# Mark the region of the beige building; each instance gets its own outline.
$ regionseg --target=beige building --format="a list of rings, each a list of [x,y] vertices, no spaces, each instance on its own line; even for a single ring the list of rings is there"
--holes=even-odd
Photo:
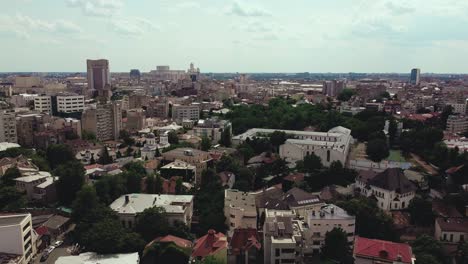
[[[318,254],[321,250],[322,246],[324,245],[326,233],[331,231],[335,228],[342,229],[347,235],[348,241],[351,245],[354,241],[355,227],[355,216],[349,215],[346,211],[335,205],[329,204],[316,211],[311,211],[307,218],[308,228],[304,235],[306,241],[303,249],[305,254],[306,253]]]
[[[183,121],[184,120],[198,120],[200,116],[200,107],[197,105],[184,105],[174,104],[172,107],[172,119],[179,123]]]
[[[36,76],[16,76],[15,79],[15,87],[18,88],[27,88],[42,87],[42,81],[40,77]]]
[[[457,133],[464,133],[468,131],[468,119],[466,116],[462,115],[450,115],[447,120],[447,124],[446,131],[450,133],[456,134]]]
[[[14,180],[16,184],[16,189],[20,192],[25,192],[28,200],[32,200],[35,198],[34,195],[35,187],[45,182],[50,178],[52,179],[51,175],[49,172],[39,171],[31,171],[33,172],[23,173],[24,176],[22,177],[15,178]]]
[[[31,263],[32,259],[36,253],[35,241],[37,236],[33,230],[31,214],[19,214],[17,215],[4,215],[0,216],[0,257],[1,259],[9,257],[12,262],[8,262],[8,260],[4,263],[15,263],[24,264]],[[6,256],[7,253],[10,256]]]
[[[88,89],[88,93],[93,96],[101,96],[106,98],[110,98],[111,94],[111,87],[110,89],[111,81],[109,67],[109,61],[104,59],[98,60],[87,60],[87,73]]]
[[[57,103],[57,112],[68,113],[81,112],[84,110],[85,104],[85,99],[83,95],[59,95],[56,97]]]
[[[257,213],[255,201],[255,196],[251,194],[244,192],[236,190],[230,189],[225,190],[224,205],[224,211],[226,219],[226,224],[229,228],[230,231],[234,231],[234,229],[243,228],[257,228]]]
[[[196,166],[196,172],[195,183],[201,183],[201,173],[207,169],[208,164],[211,160],[211,155],[207,152],[191,148],[176,148],[178,149],[171,150],[162,154],[164,160],[172,161],[179,160],[186,162],[192,165]]]
[[[466,241],[468,238],[468,219],[464,218],[437,218],[435,222],[435,238],[440,241],[447,243],[451,243],[456,244],[462,241]]]
[[[17,141],[17,133],[16,124],[15,113],[3,111],[0,111],[0,142],[5,142],[16,143]]]
[[[196,126],[193,127],[193,134],[201,138],[206,137],[211,140],[212,144],[218,144],[221,138],[222,132],[228,131],[232,136],[232,129],[231,122],[225,120],[211,119],[207,119],[203,120],[199,120]]]
[[[90,108],[85,110],[82,114],[82,129],[86,131],[91,132],[95,134],[98,140],[103,141],[112,140],[116,140],[119,138],[122,127],[122,113],[121,108],[119,104],[115,102],[111,103],[97,104],[96,107]]]
[[[116,212],[123,226],[127,228],[134,228],[137,220],[137,215],[146,209],[154,207],[161,207],[165,209],[170,226],[172,225],[177,221],[184,223],[189,227],[191,226],[193,211],[193,195],[169,195],[163,194],[159,195],[151,194],[133,193],[135,194],[127,194],[120,197],[113,202],[109,207]]]
[[[52,114],[52,103],[51,98],[50,96],[42,95],[34,98],[34,109],[39,112],[42,113]]]
[[[145,119],[146,121],[145,114],[143,110],[144,109],[132,109],[127,111],[127,116],[126,129],[133,132],[141,130],[146,127],[145,126]]]
[[[303,254],[302,253],[302,224],[294,219],[296,215],[294,211],[288,211],[268,210],[265,211],[265,222],[263,228],[264,262],[265,264],[288,263],[302,263]]]

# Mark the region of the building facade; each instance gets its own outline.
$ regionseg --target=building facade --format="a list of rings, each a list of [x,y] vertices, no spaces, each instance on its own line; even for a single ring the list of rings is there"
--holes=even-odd
[[[4,215],[0,216],[0,254],[10,254],[18,256],[18,261],[12,263],[29,264],[36,253],[35,242],[35,237],[32,222],[31,214],[21,214],[19,215]]]
[[[120,104],[113,102],[112,103],[98,104],[95,107],[87,109],[82,113],[82,126],[83,130],[94,133],[99,141],[116,140],[119,138],[122,127],[122,113]]]
[[[468,131],[468,118],[464,115],[450,115],[447,120],[447,125],[446,130],[447,132],[455,134],[460,133],[464,133]]]
[[[226,219],[226,224],[229,228],[230,232],[238,228],[257,228],[257,213],[255,201],[255,197],[248,193],[236,190],[228,189],[225,190],[224,205],[224,211]]]
[[[104,59],[98,60],[87,60],[87,70],[88,92],[92,97],[98,96],[102,96],[110,99],[111,94],[110,87],[111,83],[109,67],[109,61]]]
[[[172,119],[176,121],[177,122],[181,122],[184,120],[198,120],[200,116],[200,107],[197,105],[180,105],[176,104],[172,106]]]
[[[17,131],[15,113],[3,111],[0,111],[0,142],[5,142],[16,143],[17,141]]]

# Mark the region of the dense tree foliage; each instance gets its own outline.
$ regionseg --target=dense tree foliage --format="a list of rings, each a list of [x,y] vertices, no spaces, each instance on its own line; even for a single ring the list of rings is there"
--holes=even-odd
[[[97,163],[105,165],[107,164],[111,164],[113,162],[112,158],[109,154],[107,147],[104,146],[100,154],[100,156],[97,162]]]
[[[355,96],[355,91],[351,89],[344,89],[338,94],[337,99],[341,101],[348,101],[354,94]]]
[[[15,184],[15,183],[14,179],[22,176],[18,168],[16,166],[14,167],[8,168],[5,172],[3,176],[1,176],[1,183],[6,186],[14,186]]]
[[[47,148],[46,155],[47,159],[51,168],[54,169],[70,161],[76,160],[75,159],[75,157],[71,149],[68,145],[58,144],[53,144],[55,145],[51,145]]]
[[[168,134],[168,142],[171,144],[177,144],[179,143],[179,139],[177,133],[174,131],[170,131]]]
[[[201,150],[206,151],[208,151],[211,147],[211,141],[207,136],[203,136],[202,138],[201,145]]]
[[[432,209],[432,203],[419,197],[415,197],[410,203],[408,209],[410,213],[412,222],[417,225],[426,226],[430,226],[435,223],[434,222],[434,215]]]
[[[85,182],[85,170],[83,166],[78,160],[73,160],[58,166],[54,171],[54,175],[59,177],[57,184],[57,189],[58,199],[60,203],[66,205],[70,205],[73,201],[77,192],[79,191]]]
[[[0,184],[0,211],[13,211],[17,210],[26,206],[27,202],[25,195],[17,191],[16,187],[11,186],[7,186],[2,184],[1,186]]]
[[[385,139],[371,139],[367,144],[366,149],[366,153],[369,159],[375,162],[379,162],[389,156],[389,148]]]
[[[230,129],[226,129],[222,131],[221,137],[219,142],[222,146],[227,147],[231,147],[232,143],[232,138],[231,131]]]
[[[340,263],[353,263],[352,259],[351,250],[348,240],[347,234],[343,230],[338,228],[335,228],[330,231],[326,233],[325,238],[324,244],[322,248],[322,257],[326,259],[331,259]]]
[[[140,233],[144,239],[148,242],[154,239],[159,236],[163,236],[169,234],[169,224],[165,210],[161,207],[154,207],[143,210],[143,212],[138,214],[138,221],[135,228],[136,232]]]
[[[345,210],[349,213],[356,216],[356,234],[368,238],[374,238],[393,241],[397,241],[399,237],[394,227],[392,218],[385,214],[377,205],[375,201],[364,197],[356,198],[346,201],[341,201],[336,204]]]
[[[418,236],[415,241],[412,242],[412,247],[413,251],[416,256],[416,264],[421,264],[432,263],[436,264],[449,263],[445,261],[446,259],[444,256],[443,248],[442,244],[431,236],[426,235]]]

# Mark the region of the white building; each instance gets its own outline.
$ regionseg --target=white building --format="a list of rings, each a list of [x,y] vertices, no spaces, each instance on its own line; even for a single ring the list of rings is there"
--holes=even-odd
[[[204,120],[199,120],[193,128],[193,134],[201,138],[206,137],[210,139],[213,144],[218,144],[221,138],[222,133],[225,131],[229,131],[230,134],[232,134],[232,127],[230,122],[225,120],[208,119]]]
[[[287,162],[294,163],[299,160],[303,160],[306,155],[314,154],[321,158],[322,163],[324,166],[328,166],[334,161],[340,161],[343,165],[346,162],[353,139],[351,135],[351,130],[340,126],[331,129],[327,132],[318,132],[300,131],[288,130],[268,129],[254,128],[249,130],[242,134],[234,136],[232,139],[233,145],[238,145],[244,142],[247,138],[251,139],[255,137],[265,137],[276,131],[284,132],[290,137],[280,148],[279,152],[281,158],[285,158]]]
[[[123,226],[129,228],[133,228],[137,219],[137,215],[146,209],[154,207],[161,207],[165,209],[170,224],[173,225],[176,220],[183,223],[190,227],[191,226],[193,211],[193,195],[163,195],[147,194],[135,193],[133,194],[129,194],[123,195],[114,201],[109,207],[116,212]]]
[[[434,236],[436,239],[445,243],[451,243],[456,244],[462,241],[466,241],[468,237],[468,219],[464,218],[444,218],[438,217],[435,222],[435,234]]]
[[[379,208],[387,211],[392,210],[397,210],[406,209],[415,195],[416,187],[413,183],[409,181],[403,172],[400,168],[390,168],[372,177],[366,177],[362,178],[358,177],[356,179],[355,187],[363,196],[376,198]]]
[[[0,257],[5,254],[12,255],[16,255],[15,262],[12,263],[26,264],[31,262],[33,256],[36,254],[35,241],[37,237],[33,229],[31,214],[21,214],[19,215],[4,215],[0,216]],[[8,261],[4,263],[9,263]]]
[[[28,199],[29,200],[33,200],[35,195],[34,188],[37,186],[47,181],[49,178],[52,179],[51,174],[48,172],[43,171],[35,172],[36,171],[32,172],[24,173],[24,176],[22,177],[15,178],[14,180],[16,184],[16,189],[20,192],[25,192]]]
[[[468,119],[466,116],[462,115],[450,115],[447,120],[447,126],[446,131],[450,133],[456,134],[457,133],[463,133],[468,131]]]
[[[8,112],[4,111],[0,111],[0,142],[4,142],[15,143],[17,142],[17,133],[16,120],[15,113]]]
[[[294,211],[286,211],[268,210],[265,211],[265,222],[263,227],[264,261],[265,264],[287,263],[302,263],[302,225],[297,221],[293,220],[296,215]]]
[[[34,99],[34,109],[39,112],[42,113],[52,114],[52,103],[51,96],[42,95],[40,96],[36,96]]]
[[[308,253],[317,254],[321,251],[321,247],[324,245],[326,233],[331,231],[335,228],[342,229],[347,235],[348,241],[351,245],[354,241],[355,227],[355,216],[351,216],[343,209],[332,204],[330,204],[317,211],[311,211],[307,217],[308,229],[304,235],[305,241],[304,253]]]
[[[200,116],[200,107],[197,105],[184,105],[174,104],[172,107],[172,119],[176,121],[177,122],[181,122],[185,119],[192,120],[198,120]]]
[[[57,112],[67,113],[82,112],[83,112],[85,105],[85,99],[84,95],[59,95],[56,97],[57,103]]]
[[[255,196],[248,193],[237,190],[228,189],[225,190],[224,207],[224,211],[226,219],[226,225],[229,226],[230,231],[239,228],[257,228],[257,214],[255,200]]]
[[[452,108],[453,113],[465,115],[466,113],[466,107],[467,109],[466,103],[448,103],[445,105],[449,106],[453,107]]]

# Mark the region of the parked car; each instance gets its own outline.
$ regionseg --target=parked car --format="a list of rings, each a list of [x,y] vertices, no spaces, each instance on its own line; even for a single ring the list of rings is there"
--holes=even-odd
[[[55,246],[52,245],[50,246],[46,249],[45,250],[46,253],[49,254],[55,249]]]
[[[46,261],[49,256],[49,254],[47,251],[43,253],[40,259],[40,262],[42,262]]]

